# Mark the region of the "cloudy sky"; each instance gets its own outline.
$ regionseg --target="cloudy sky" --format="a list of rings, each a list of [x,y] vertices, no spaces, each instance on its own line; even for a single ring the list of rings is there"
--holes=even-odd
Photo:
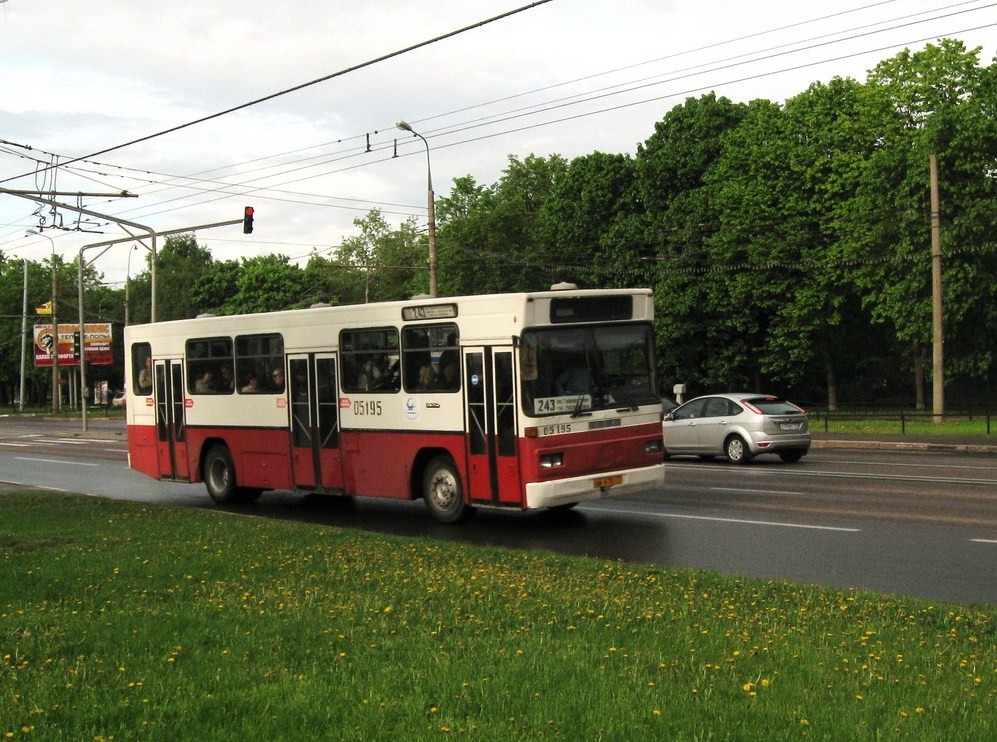
[[[86,197],[83,208],[164,231],[240,218],[244,204],[256,207],[256,232],[246,237],[237,226],[200,231],[197,237],[219,261],[279,252],[303,263],[314,249],[326,255],[357,230],[352,222],[377,207],[393,225],[409,217],[426,224],[426,150],[421,141],[394,127],[404,119],[430,143],[433,184],[438,196],[448,194],[453,178],[470,175],[482,186],[496,183],[511,156],[560,154],[568,159],[595,151],[634,153],[666,112],[686,98],[713,91],[738,102],[762,97],[780,102],[818,81],[846,75],[861,80],[876,63],[907,47],[915,50],[941,37],[961,38],[969,48],[982,46],[981,63],[993,60],[997,35],[997,3],[980,0],[835,0],[814,4],[790,0],[552,0],[535,4],[524,0],[366,0],[204,0],[193,2],[138,0],[0,0],[0,188],[113,194],[127,191],[137,198]],[[50,241],[24,232],[61,218],[63,230],[45,230],[64,259],[73,261],[83,245],[126,235],[115,223],[65,212],[54,216],[25,198],[0,193],[0,252],[39,261],[53,249]],[[110,248],[95,263],[109,282],[123,281],[129,247]]]

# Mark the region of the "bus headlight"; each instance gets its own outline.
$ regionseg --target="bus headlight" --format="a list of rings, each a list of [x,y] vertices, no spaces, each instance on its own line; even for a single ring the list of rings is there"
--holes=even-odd
[[[549,469],[563,466],[563,452],[542,454],[540,458],[540,467],[543,469]]]

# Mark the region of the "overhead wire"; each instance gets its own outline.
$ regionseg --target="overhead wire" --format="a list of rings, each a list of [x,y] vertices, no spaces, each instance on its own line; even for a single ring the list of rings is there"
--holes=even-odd
[[[325,154],[320,153],[311,157],[273,165],[260,169],[265,170],[277,168],[283,168],[280,172],[261,177],[257,179],[235,183],[213,180],[206,181],[188,176],[165,176],[179,181],[207,182],[216,187],[208,188],[192,184],[188,182],[171,184],[167,185],[153,180],[151,184],[159,185],[165,188],[183,188],[197,191],[203,194],[223,192],[225,194],[199,203],[205,203],[232,195],[247,195],[251,193],[260,197],[271,197],[262,194],[266,191],[270,191],[294,183],[299,183],[309,179],[313,179],[371,164],[371,160],[362,156],[385,151],[392,146],[390,142],[377,144],[368,151],[360,152],[350,150]],[[537,115],[559,110],[584,103],[588,103],[626,93],[630,93],[693,76],[692,74],[679,74],[672,72],[642,80],[619,84],[601,89],[538,104],[536,106],[519,109],[489,117],[485,117],[431,131],[429,134],[439,136],[466,133],[486,126],[506,123],[532,115]],[[836,57],[809,62],[787,67],[777,70],[771,70],[718,83],[714,82],[703,86],[670,93],[660,96],[631,101],[615,106],[602,108],[519,127],[511,127],[499,132],[493,132],[480,136],[466,137],[458,141],[438,143],[434,142],[434,148],[445,148],[457,146],[544,126],[548,126],[576,119],[619,110],[660,100],[666,98],[689,94],[705,87],[714,87],[742,82],[785,72],[791,70],[796,70],[884,50],[897,47],[896,42],[873,50],[864,50]],[[956,12],[917,21],[911,21],[875,31],[867,31],[855,35],[824,42],[787,51],[774,52],[762,57],[757,57],[744,61],[733,61],[749,55],[745,54],[719,61],[726,64],[714,64],[712,68],[694,74],[702,75],[768,60],[787,55],[808,51],[825,46],[892,30],[956,15]],[[313,168],[345,161],[352,159],[362,159],[363,161],[346,167],[342,167],[313,174],[303,178],[296,178],[269,185],[248,185],[257,181],[275,177],[284,176]],[[665,57],[607,71],[540,89],[539,91],[547,90],[580,81],[584,81],[609,74],[616,71],[630,69],[664,59],[669,59],[689,53],[695,50],[688,50]],[[362,134],[319,145],[315,145],[287,152],[254,159],[242,164],[247,164],[269,160],[326,146],[330,144],[340,144],[345,141],[350,141],[364,137]],[[821,39],[876,26],[880,26],[898,19],[890,19],[847,30],[821,36],[814,38]],[[757,37],[778,30],[797,27],[821,19],[806,21],[741,37],[737,40]],[[897,0],[888,0],[888,2],[875,3],[855,9],[821,17],[823,19],[845,14],[892,3]],[[421,120],[427,121],[489,105],[496,101],[492,101],[476,106],[462,108],[448,114],[440,114]],[[762,50],[753,54],[759,54],[786,47],[814,41],[812,38]],[[77,158],[64,164],[70,164],[89,159],[95,156],[114,149],[119,149],[132,143],[127,143],[83,158]],[[284,94],[332,77],[328,77],[288,89],[279,94]],[[936,12],[971,4],[971,2],[962,2],[931,11]],[[239,165],[209,169],[201,172],[206,173],[223,171]],[[964,33],[970,30],[976,30],[990,27],[997,24],[990,24],[970,29],[949,33]],[[714,48],[736,40],[730,40],[726,42],[716,42],[702,48]],[[525,93],[500,99],[498,102],[528,95],[536,91]],[[959,11],[959,13],[971,12],[993,6],[993,4],[968,10]],[[919,39],[918,42],[938,37],[938,33],[924,39]],[[272,98],[277,94],[257,100],[258,102]],[[392,158],[384,157],[374,162],[382,162]],[[309,164],[302,164],[313,160],[320,160],[320,162]],[[673,75],[666,79],[660,80],[655,78],[665,77],[665,75]],[[525,6],[522,10],[540,4],[536,3],[530,6]],[[179,197],[171,201],[180,201],[185,197]],[[917,43],[907,40],[904,44]],[[157,206],[152,208],[161,208],[162,201]],[[927,11],[916,15],[927,15]],[[425,207],[412,207],[424,210]],[[172,129],[160,133],[169,133]],[[697,67],[704,67],[709,66],[705,64]],[[184,207],[179,206],[169,210]],[[686,70],[681,70],[677,72],[686,72]],[[273,197],[280,201],[280,197]],[[204,118],[197,121],[208,120]],[[224,189],[230,189],[227,193]],[[152,213],[163,213],[159,211]]]

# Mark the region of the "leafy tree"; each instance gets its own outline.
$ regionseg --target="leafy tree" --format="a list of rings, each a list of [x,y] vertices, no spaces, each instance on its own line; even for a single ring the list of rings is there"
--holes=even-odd
[[[553,190],[542,208],[539,223],[545,251],[552,256],[553,264],[559,271],[552,278],[567,280],[589,287],[628,286],[648,283],[647,264],[643,264],[629,242],[616,240],[615,224],[634,213],[630,199],[634,182],[634,162],[628,155],[596,153],[571,160],[564,174],[554,182]]]
[[[437,213],[440,224],[438,232],[441,293],[458,294],[492,293],[546,288],[557,271],[550,266],[561,261],[554,246],[545,238],[543,216],[544,208],[554,192],[557,183],[567,172],[567,161],[557,154],[546,158],[531,155],[522,161],[512,156],[499,182],[490,188],[479,187],[472,178],[457,179],[450,197],[440,200]]]
[[[296,265],[291,265],[287,256],[281,255],[268,255],[259,257],[244,259],[235,279],[236,293],[228,299],[222,307],[224,314],[240,314],[275,311],[306,306],[302,303],[302,289],[304,285],[303,271]]]
[[[971,239],[985,227],[979,218],[994,204],[992,71],[977,67],[979,49],[968,52],[960,41],[944,40],[919,52],[905,51],[877,65],[867,79],[862,126],[879,134],[874,150],[855,175],[858,185],[848,206],[853,221],[842,230],[852,258],[860,265],[853,273],[872,321],[889,324],[899,344],[909,350],[919,406],[923,406],[925,366],[931,342],[930,200],[928,166],[931,153],[939,156],[947,228],[943,230],[943,250],[952,256],[954,248],[965,249],[956,239]],[[960,252],[957,259],[945,261],[944,303],[947,332],[956,337],[982,329],[968,324],[994,320],[979,311],[981,291],[993,297],[993,261],[985,255],[980,261],[971,252]],[[978,374],[991,365],[993,341],[971,348],[971,357],[950,357],[946,363]],[[984,334],[992,339],[994,327],[991,323]]]
[[[426,250],[419,244],[414,221],[408,220],[397,230],[392,230],[378,210],[373,210],[366,217],[355,219],[353,223],[361,229],[359,235],[345,239],[335,259],[330,265],[336,266],[350,283],[341,284],[343,292],[338,298],[340,303],[354,303],[400,299],[418,293],[424,293],[428,287],[428,272],[426,268]]]
[[[630,224],[619,229],[635,241],[632,249],[658,265],[654,282],[660,370],[667,389],[675,382],[688,383],[695,387],[725,385],[742,366],[750,350],[744,339],[731,331],[726,321],[732,311],[715,284],[718,274],[707,240],[720,227],[713,196],[716,185],[707,181],[707,173],[722,154],[722,134],[735,129],[746,115],[746,106],[708,94],[673,108],[655,127],[655,133],[637,150],[635,196],[643,212],[629,219]]]

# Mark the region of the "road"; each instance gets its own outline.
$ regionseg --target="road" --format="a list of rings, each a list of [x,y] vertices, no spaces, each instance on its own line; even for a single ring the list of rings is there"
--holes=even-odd
[[[312,497],[288,493],[267,493],[255,504],[239,508],[240,512],[383,532],[657,564],[670,568],[698,568],[765,579],[775,579],[967,603],[997,604],[997,454],[896,450],[815,449],[796,466],[761,458],[746,467],[680,458],[668,460],[665,489],[625,499],[612,499],[583,505],[568,513],[501,513],[480,511],[470,523],[456,527],[433,523],[421,503]],[[0,418],[0,489],[41,488],[172,505],[213,508],[202,486],[154,482],[126,468],[125,438],[113,421],[94,420],[90,435],[40,422],[14,422]]]

